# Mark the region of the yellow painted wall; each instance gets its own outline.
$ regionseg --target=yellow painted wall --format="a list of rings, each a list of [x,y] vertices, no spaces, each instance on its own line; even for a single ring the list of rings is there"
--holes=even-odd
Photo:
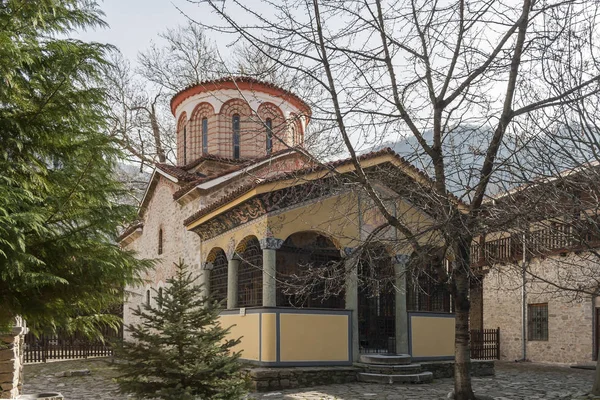
[[[241,342],[231,350],[236,351],[242,351],[240,358],[259,361],[260,337],[259,325],[260,323],[260,314],[248,314],[244,316],[238,315],[222,315],[219,317],[219,321],[222,326],[226,328],[231,326],[231,328],[227,339],[236,339],[241,337]]]
[[[338,247],[349,247],[357,245],[354,239],[358,238],[358,205],[356,196],[350,193],[319,200],[314,203],[270,216],[268,222],[269,228],[274,237],[284,240],[293,233],[305,231],[316,231],[332,238]]]
[[[431,357],[454,356],[455,322],[455,318],[445,317],[411,316],[412,357]]]
[[[256,236],[259,240],[267,236],[266,234],[267,228],[267,217],[265,216],[235,229],[228,231],[221,235],[202,242],[201,247],[201,252],[204,262],[212,248],[218,247],[221,248],[226,252],[230,250],[233,251],[243,239],[249,236]]]
[[[327,315],[287,314],[281,313],[280,318],[280,354],[282,362],[297,361],[345,361],[349,360],[348,347],[348,315]]]
[[[262,313],[262,325],[261,330],[262,334],[261,341],[261,361],[266,362],[276,362],[277,335],[276,328],[276,314],[272,313]]]

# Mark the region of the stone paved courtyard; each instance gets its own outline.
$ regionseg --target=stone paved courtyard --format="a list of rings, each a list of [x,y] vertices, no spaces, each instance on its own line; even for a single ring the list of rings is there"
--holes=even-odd
[[[594,371],[572,369],[567,367],[497,362],[495,377],[473,379],[475,390],[490,395],[498,400],[513,399],[574,399],[589,391],[593,381]],[[106,359],[54,362],[45,364],[29,365],[25,366],[25,393],[37,393],[45,391],[60,391],[67,400],[124,400],[128,397],[119,393],[113,379],[117,374],[113,366]],[[251,395],[251,400],[357,400],[361,399],[388,400],[424,400],[445,399],[452,386],[452,379],[437,379],[433,384],[396,386],[355,383],[351,384],[323,386],[307,389],[297,389]],[[59,377],[58,374],[64,371],[86,369],[91,371],[90,376]]]

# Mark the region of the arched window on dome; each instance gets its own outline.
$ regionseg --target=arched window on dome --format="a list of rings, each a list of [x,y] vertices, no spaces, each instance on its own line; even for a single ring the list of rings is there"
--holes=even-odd
[[[208,120],[206,117],[202,118],[202,154],[204,155],[208,154]]]
[[[265,122],[266,128],[266,152],[268,156],[272,153],[273,143],[272,118],[267,118]]]
[[[187,164],[187,130],[185,125],[183,128],[183,163],[184,165]]]
[[[233,158],[235,159],[239,159],[240,157],[240,115],[235,113],[232,117],[232,122],[233,144]]]

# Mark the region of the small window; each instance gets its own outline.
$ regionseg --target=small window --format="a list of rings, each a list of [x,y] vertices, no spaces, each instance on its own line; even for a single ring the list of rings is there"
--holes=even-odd
[[[232,118],[233,143],[233,158],[235,159],[239,159],[240,157],[240,118],[239,114],[235,114]]]
[[[204,154],[208,154],[208,120],[206,117],[202,119],[202,153]]]
[[[268,118],[267,118],[265,123],[266,125],[266,149],[267,155],[271,154],[273,145],[272,140],[272,135],[273,137],[272,130],[272,119]]]
[[[185,165],[187,162],[187,137],[186,128],[184,125],[183,132],[183,164]]]
[[[160,229],[158,235],[158,253],[159,255],[163,254],[163,231],[164,230]]]
[[[528,341],[548,341],[548,303],[543,303],[541,304],[528,304],[528,313],[527,317],[528,321]]]
[[[150,306],[151,297],[150,290],[147,290],[146,293],[146,305],[149,306]]]
[[[159,309],[162,309],[163,294],[163,290],[161,286],[158,291],[158,301]]]

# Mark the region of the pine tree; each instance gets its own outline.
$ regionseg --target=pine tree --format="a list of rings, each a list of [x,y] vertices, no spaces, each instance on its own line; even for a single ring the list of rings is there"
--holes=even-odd
[[[247,383],[242,374],[239,358],[241,354],[230,351],[241,341],[226,338],[230,328],[224,328],[217,322],[221,307],[218,302],[199,296],[200,286],[195,284],[195,279],[181,261],[176,267],[175,276],[169,279],[163,291],[157,292],[151,303],[136,308],[133,313],[141,322],[127,326],[133,340],[123,342],[117,351],[117,357],[125,360],[118,365],[123,374],[119,381],[121,391],[134,394],[140,398],[157,398],[169,400],[186,400],[190,399],[215,400],[241,399],[246,391]]]
[[[6,0],[0,3],[0,329],[12,323],[17,315],[24,317],[30,325],[46,328],[65,327],[91,334],[102,324],[118,325],[118,318],[105,311],[121,303],[125,285],[138,283],[140,268],[150,264],[135,259],[134,255],[119,248],[115,243],[118,227],[135,214],[135,208],[121,203],[126,193],[117,180],[115,170],[120,154],[115,141],[106,134],[106,96],[101,79],[107,66],[106,55],[111,46],[72,39],[74,30],[105,26],[96,2],[85,0]]]

